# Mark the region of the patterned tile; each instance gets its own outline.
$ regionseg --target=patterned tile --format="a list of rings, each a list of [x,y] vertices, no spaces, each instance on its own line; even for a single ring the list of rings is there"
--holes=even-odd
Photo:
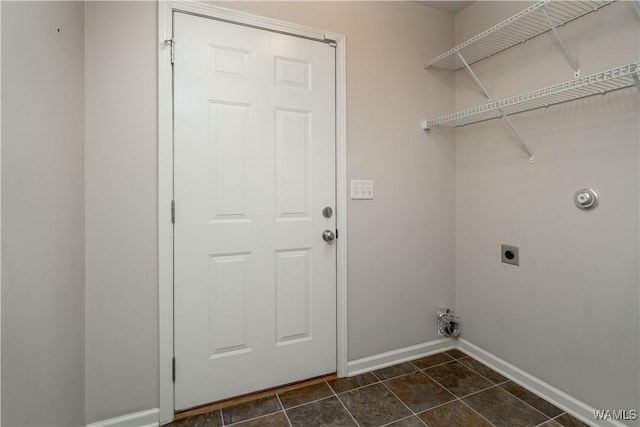
[[[462,399],[468,405],[497,427],[533,427],[547,420],[546,416],[534,409],[511,394],[499,387],[495,387],[472,395]]]
[[[308,386],[295,390],[279,394],[280,400],[285,409],[289,408],[324,398],[333,395],[331,388],[324,382],[322,383]]]
[[[452,393],[460,397],[485,389],[493,385],[491,382],[470,370],[457,362],[454,362],[436,366],[425,370],[428,375]]]
[[[464,358],[458,359],[458,362],[478,373],[482,376],[497,384],[502,383],[509,380],[508,379],[490,368],[484,365],[478,361],[470,357],[466,357]]]
[[[418,416],[430,427],[449,427],[453,426],[460,427],[491,427],[491,424],[484,419],[474,411],[464,404],[459,401],[454,401],[421,413]]]
[[[397,398],[382,384],[379,383],[347,392],[339,395],[339,398],[360,426],[378,426],[390,423],[412,415],[402,402]]]
[[[555,417],[555,421],[562,425],[564,427],[589,427],[588,425],[569,414],[566,413],[556,418]]]
[[[335,392],[337,394],[368,385],[379,381],[375,375],[371,373],[367,373],[359,375],[353,377],[341,378],[335,379],[328,382],[329,385]]]
[[[377,370],[373,372],[380,380],[384,380],[403,375],[414,372],[418,369],[410,362],[406,362],[400,364]]]
[[[289,427],[289,423],[285,414],[281,411],[276,413],[264,416],[235,424],[232,425],[235,427]]]
[[[457,349],[454,349],[447,351],[444,353],[454,358],[455,359],[464,358],[462,357],[467,357],[467,354]]]
[[[399,377],[386,381],[385,384],[399,399],[413,411],[417,413],[455,399],[454,396],[422,372],[417,372]]]
[[[417,360],[411,361],[414,365],[421,369],[425,369],[437,365],[453,361],[454,359],[444,353],[440,353],[432,355]]]
[[[551,418],[555,417],[563,413],[563,411],[545,400],[515,383],[510,381],[500,386],[512,394],[535,408],[544,414]]]
[[[336,397],[331,397],[290,409],[286,411],[293,427],[322,426],[357,426],[347,411]]]
[[[440,427],[590,427],[578,419],[562,411],[550,403],[509,380],[476,360],[457,351],[452,350],[353,377],[337,379],[241,404],[171,423],[171,427],[220,427],[229,425],[245,427],[295,427],[320,426],[349,427],[353,426]]]
[[[168,424],[169,427],[220,427],[223,425],[221,415],[219,410],[210,412],[204,414],[191,417],[178,421]]]
[[[255,418],[283,410],[276,396],[267,397],[244,403],[227,408],[222,409],[222,413],[225,426],[226,425]]]

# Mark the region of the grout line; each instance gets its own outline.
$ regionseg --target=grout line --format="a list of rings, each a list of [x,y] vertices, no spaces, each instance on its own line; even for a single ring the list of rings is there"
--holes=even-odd
[[[500,386],[497,386],[501,389],[505,391],[514,397],[518,400],[519,400],[523,403],[541,414],[548,419],[545,420],[545,422],[550,420],[552,418],[551,417],[545,414],[527,402]],[[538,397],[535,393],[531,393]],[[545,402],[547,401],[543,399]]]
[[[277,399],[281,409],[265,414],[260,415],[255,417],[246,419],[244,420],[229,424],[225,424],[224,420],[224,416],[222,420],[223,422],[223,426],[230,426],[237,425],[241,423],[262,418],[270,415],[275,414],[281,411],[284,412],[284,407],[281,402],[277,394],[275,396]],[[220,412],[222,416],[222,409],[220,409]]]
[[[498,387],[496,384],[492,384],[491,386],[474,392],[459,397],[459,399],[462,399],[467,398],[472,396],[489,390],[493,388]]]
[[[290,427],[293,427],[291,422],[286,411],[278,393],[277,392],[276,397],[280,405],[283,409],[283,412],[288,423]]]
[[[456,357],[449,354],[447,353],[453,350],[457,350],[457,349],[453,348],[455,349],[449,350],[445,350],[443,353],[452,358],[455,360],[458,360],[468,356],[467,354],[463,352],[459,350],[462,354],[463,353],[463,356],[459,357]]]
[[[459,359],[455,361],[463,367],[476,374],[490,383],[488,387],[476,391],[459,397],[457,395],[456,398],[460,399],[465,398],[478,393],[482,392],[510,381],[511,380],[507,379],[500,383],[496,383],[492,381],[488,378],[483,376],[483,375],[469,367],[463,364],[458,362]],[[444,388],[449,391],[445,386],[437,382],[432,376],[425,372],[431,379]],[[465,356],[470,358],[470,356]]]
[[[426,426],[426,424],[416,415],[418,414],[413,414],[406,417],[393,421],[389,422],[391,423],[384,424],[381,426],[379,427],[384,427],[389,426],[400,421],[406,420],[413,417],[417,418],[418,420],[421,424]]]
[[[426,375],[433,381],[441,387],[451,394],[457,399],[465,398],[472,395],[485,391],[489,389],[498,386],[492,382],[490,386],[489,386],[480,390],[473,392],[463,396],[458,396],[426,372],[423,373]]]
[[[346,393],[364,388],[381,382],[375,374],[374,377],[377,380],[369,384],[367,384],[350,389],[339,393],[334,389],[327,383],[336,396]],[[374,374],[371,372],[370,372],[370,373]]]
[[[286,408],[283,407],[285,411],[291,409],[297,408],[305,405],[318,402],[334,397],[334,395],[329,395],[327,396],[326,396],[313,400],[293,406]]]
[[[461,397],[457,396],[450,391],[439,382],[425,372],[425,376],[426,375],[433,381],[456,398],[454,401],[458,401],[469,408],[483,419],[487,421],[491,426],[495,427],[495,425],[477,411],[464,402]],[[468,397],[478,393],[480,393],[496,386],[494,383],[492,386],[487,388],[470,394],[463,397]],[[445,404],[453,402],[451,401],[435,407],[446,405]],[[436,407],[428,409],[434,409]]]
[[[349,390],[340,393],[336,393],[336,396],[342,395],[354,391],[363,389],[377,384],[382,383],[382,381],[378,380],[376,382],[359,387]]]
[[[457,362],[456,360],[452,360],[448,361],[440,363],[423,368],[418,368],[418,369],[423,371],[429,369],[441,366],[452,363]]]
[[[427,412],[440,407],[447,405],[461,399],[454,396],[454,399],[437,405],[433,406],[418,413],[415,415],[418,415],[422,413]]]
[[[479,412],[477,411],[472,407],[461,399],[459,399],[460,402],[474,412],[479,416],[490,424],[490,425],[495,427],[495,424],[494,424]]]
[[[466,365],[462,363],[460,363],[461,365],[485,379],[491,383],[495,385],[503,384],[506,382],[510,381],[508,378],[504,381],[497,383],[493,381],[487,377],[483,376],[481,373]],[[468,358],[477,361],[475,362],[482,363],[478,361],[468,356]],[[485,368],[490,369],[493,371],[491,368],[487,367]]]
[[[346,406],[332,388],[330,387],[333,392],[335,397],[342,406],[344,409],[354,422],[357,427],[360,427],[360,425],[355,418],[351,413]],[[359,388],[363,388],[365,387],[361,387]]]
[[[273,412],[250,418],[236,422],[229,424],[222,424],[225,426],[237,426],[240,424],[251,421],[257,420],[276,414],[280,412],[285,412],[283,408],[282,410]]]
[[[382,385],[397,399],[410,411],[412,415],[417,416],[417,413],[414,411],[388,387],[385,383],[386,382],[382,382]],[[395,420],[391,422],[395,422],[399,420]]]
[[[379,377],[374,372],[374,374],[379,380],[381,382],[387,381],[393,379],[398,378],[405,375],[411,374],[419,371],[422,371],[410,362],[402,362],[405,363],[409,363],[414,366],[414,367],[416,370],[408,372],[403,373],[392,377],[386,378],[383,379]]]

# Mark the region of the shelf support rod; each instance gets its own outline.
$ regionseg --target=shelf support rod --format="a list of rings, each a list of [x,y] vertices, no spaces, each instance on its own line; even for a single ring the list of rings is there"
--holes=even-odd
[[[555,25],[549,16],[544,6],[542,6],[541,10],[553,32],[553,33],[560,45],[565,55],[569,61],[571,65],[574,70],[574,78],[580,78],[580,70],[579,66],[575,60],[572,55],[558,31]]]
[[[510,129],[518,141],[525,151],[529,156],[529,163],[531,164],[535,163],[535,158],[534,154],[532,154],[527,145],[512,124],[510,120],[504,112],[502,108],[497,108],[500,114],[502,119],[504,119]],[[462,62],[464,66],[467,70],[488,99],[490,104],[493,102],[492,98],[484,86],[473,71],[460,52],[456,52],[457,55]]]
[[[499,108],[498,111],[500,112],[501,116],[507,124],[510,129],[522,147],[529,156],[529,163],[534,165],[535,161],[535,156],[530,150],[527,145],[512,124],[510,120],[504,112],[502,108]]]
[[[637,74],[635,74],[632,76],[638,90],[640,91],[640,79]]]
[[[488,98],[489,102],[492,102],[492,98],[484,86],[478,78],[464,58],[460,53],[461,52],[456,52],[457,55],[462,62],[465,68],[470,74],[476,83],[480,88],[483,92],[486,97]]]

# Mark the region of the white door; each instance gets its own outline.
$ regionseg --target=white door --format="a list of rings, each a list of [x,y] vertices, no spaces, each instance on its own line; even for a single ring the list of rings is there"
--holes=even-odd
[[[336,371],[336,245],[323,240],[323,230],[335,231],[335,215],[323,216],[325,206],[335,210],[335,49],[328,44],[176,12],[174,20],[175,57],[174,72],[174,118],[175,279],[174,285],[176,380],[174,407],[178,410]]]

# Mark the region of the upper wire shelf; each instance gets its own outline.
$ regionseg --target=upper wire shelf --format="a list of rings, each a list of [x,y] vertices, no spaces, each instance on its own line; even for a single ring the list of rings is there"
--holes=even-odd
[[[469,124],[544,107],[599,94],[605,94],[609,92],[630,87],[635,85],[640,91],[640,80],[638,76],[640,72],[640,61],[547,87],[497,101],[492,101],[487,104],[433,119],[421,121],[422,129],[428,129],[436,125],[463,126]]]
[[[469,65],[551,30],[549,23],[543,12],[545,10],[555,26],[561,26],[584,15],[598,10],[616,0],[588,1],[564,1],[542,0],[520,12],[427,62],[424,67],[436,66],[444,69],[458,70],[464,67],[464,63],[454,54],[459,53],[463,55]]]

